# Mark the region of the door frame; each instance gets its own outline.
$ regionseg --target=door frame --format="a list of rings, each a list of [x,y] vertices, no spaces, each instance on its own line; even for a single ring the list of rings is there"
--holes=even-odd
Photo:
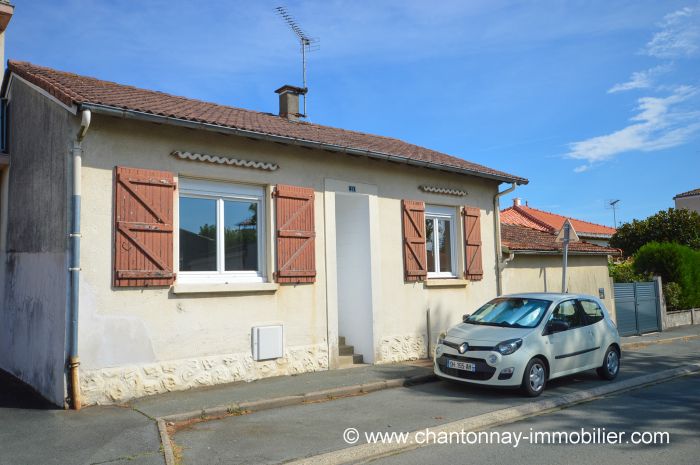
[[[328,346],[329,369],[339,368],[338,339],[339,310],[338,305],[338,284],[336,250],[336,222],[335,201],[336,193],[368,196],[369,220],[370,254],[371,292],[373,344],[374,354],[363,354],[376,361],[378,356],[379,338],[377,332],[377,311],[380,307],[381,295],[381,275],[380,271],[381,259],[378,196],[378,187],[373,185],[327,178],[325,182],[324,199],[325,257],[326,275],[327,340]]]

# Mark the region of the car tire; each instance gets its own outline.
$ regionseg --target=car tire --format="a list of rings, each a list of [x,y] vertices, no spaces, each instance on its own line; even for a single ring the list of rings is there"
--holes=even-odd
[[[544,390],[548,374],[546,365],[541,358],[535,357],[528,362],[524,372],[521,388],[526,395],[530,397],[538,397]]]
[[[616,378],[619,372],[620,366],[620,355],[618,350],[614,346],[610,346],[607,350],[604,357],[602,365],[597,369],[597,372],[600,377],[605,380],[612,380]]]

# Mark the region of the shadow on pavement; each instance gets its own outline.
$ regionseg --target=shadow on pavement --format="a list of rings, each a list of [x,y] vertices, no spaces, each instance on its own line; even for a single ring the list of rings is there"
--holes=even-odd
[[[56,409],[56,407],[37,393],[32,388],[5,371],[0,370],[0,408],[42,409]]]

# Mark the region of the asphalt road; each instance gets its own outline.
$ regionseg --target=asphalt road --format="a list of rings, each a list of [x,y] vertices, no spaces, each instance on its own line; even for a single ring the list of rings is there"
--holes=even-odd
[[[520,433],[525,437],[532,437],[529,432],[579,432],[583,429],[592,433],[605,427],[605,434],[625,432],[622,443],[614,445],[608,444],[533,444],[523,439],[517,447],[512,444],[490,444],[470,445],[465,435],[463,444],[442,444],[429,446],[371,462],[375,465],[422,465],[435,463],[446,464],[556,464],[565,463],[570,465],[613,464],[657,465],[663,463],[678,465],[698,463],[700,422],[700,375],[694,375],[610,397],[492,429],[488,432],[498,432],[501,439]],[[654,444],[651,435],[644,439],[652,444],[634,444],[631,435],[635,432],[651,433],[655,432],[668,433],[668,444]],[[667,442],[662,436],[656,442]],[[578,442],[575,435],[572,440]]]
[[[348,427],[357,428],[360,433],[378,431],[411,431],[529,402],[516,391],[500,390],[451,384],[446,382],[436,382],[408,388],[401,388],[327,402],[290,407],[196,424],[177,433],[173,439],[182,450],[184,464],[211,464],[278,463],[297,458],[303,458],[348,447],[341,436]],[[623,354],[622,373],[615,382],[656,370],[662,370],[700,361],[700,339],[687,342],[651,346],[640,351]],[[604,382],[593,371],[551,382],[542,397],[557,396],[583,389],[599,386]],[[626,401],[612,411],[626,413],[621,419],[633,420],[641,408]],[[679,407],[689,403],[686,397],[671,390],[669,398]],[[458,459],[455,463],[472,463],[465,457],[463,448],[453,452]],[[433,462],[431,456],[419,455],[416,463],[445,463],[441,460]],[[569,449],[551,448],[559,453],[559,464],[563,453],[569,453]],[[428,453],[420,450],[407,455]],[[497,463],[508,463],[499,456]],[[405,463],[398,458],[392,463]],[[530,463],[518,459],[515,463]]]

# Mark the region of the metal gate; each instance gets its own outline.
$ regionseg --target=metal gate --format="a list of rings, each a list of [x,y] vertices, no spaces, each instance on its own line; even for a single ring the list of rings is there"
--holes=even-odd
[[[638,283],[618,283],[614,284],[616,310],[618,331],[621,336],[636,335],[661,330],[660,315],[660,303],[655,282],[640,282]]]

